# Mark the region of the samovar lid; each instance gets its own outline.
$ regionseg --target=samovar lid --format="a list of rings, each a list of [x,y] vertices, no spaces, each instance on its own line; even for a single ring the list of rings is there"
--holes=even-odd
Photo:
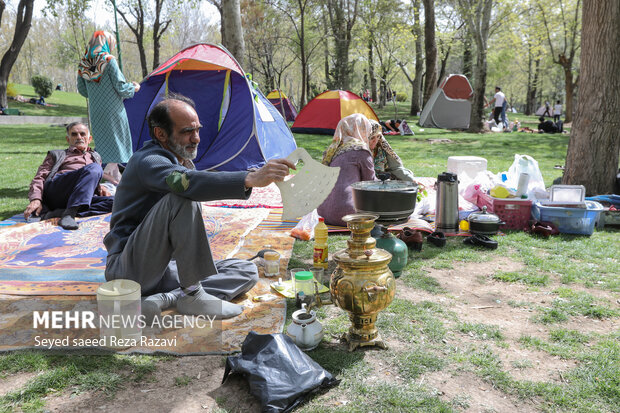
[[[392,254],[383,249],[377,248],[373,248],[364,255],[357,257],[352,257],[349,253],[348,249],[344,249],[339,251],[334,254],[333,259],[338,263],[340,262],[358,267],[363,267],[367,265],[374,266],[387,265],[392,258]]]

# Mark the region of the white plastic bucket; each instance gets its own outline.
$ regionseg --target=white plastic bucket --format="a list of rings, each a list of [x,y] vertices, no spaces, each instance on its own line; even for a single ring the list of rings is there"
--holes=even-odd
[[[114,343],[124,342],[128,339],[134,339],[140,341],[142,331],[140,326],[141,304],[141,285],[134,281],[125,279],[117,279],[105,283],[100,286],[97,291],[97,300],[99,316],[100,337],[105,338],[109,346],[115,347]]]

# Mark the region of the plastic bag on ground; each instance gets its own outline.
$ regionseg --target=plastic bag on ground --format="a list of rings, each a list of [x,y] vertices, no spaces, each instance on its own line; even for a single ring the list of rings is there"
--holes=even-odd
[[[489,190],[501,182],[493,173],[487,170],[479,172],[474,178],[470,178],[466,173],[459,177],[459,194],[466,200],[476,205],[478,196],[483,193],[488,193]]]
[[[250,393],[260,400],[263,412],[289,412],[318,390],[329,388],[338,384],[340,380],[336,379],[296,346],[291,338],[283,334],[273,334],[261,335],[251,331],[243,342],[241,355],[227,357],[223,383],[230,373],[243,374],[247,380],[250,388]]]
[[[318,224],[319,220],[319,216],[315,208],[313,211],[303,216],[297,224],[291,231],[290,235],[298,239],[306,241],[314,238],[314,227]]]
[[[505,172],[507,180],[503,183],[509,188],[516,190],[518,184],[520,173],[526,173],[530,175],[528,186],[527,194],[530,199],[538,199],[546,193],[546,188],[537,161],[529,155],[523,155],[515,154],[515,158],[513,163],[507,172]]]

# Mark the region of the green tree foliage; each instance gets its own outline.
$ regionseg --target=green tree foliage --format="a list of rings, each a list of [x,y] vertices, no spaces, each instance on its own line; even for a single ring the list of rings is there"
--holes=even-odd
[[[547,2],[536,0],[536,4],[539,10],[538,14],[544,26],[551,59],[555,64],[560,65],[564,73],[565,93],[565,122],[572,122],[573,106],[573,95],[579,80],[579,76],[575,76],[581,42],[581,0],[560,0],[556,2]]]
[[[51,96],[53,89],[53,84],[52,80],[42,75],[36,75],[31,78],[31,84],[34,88],[36,94],[45,98]]]

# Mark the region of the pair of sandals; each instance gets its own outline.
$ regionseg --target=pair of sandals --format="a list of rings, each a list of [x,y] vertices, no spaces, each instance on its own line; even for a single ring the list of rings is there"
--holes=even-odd
[[[421,251],[424,240],[424,238],[421,231],[412,229],[406,226],[397,237],[406,243],[408,247],[417,251]],[[427,236],[427,241],[432,244],[438,247],[443,247],[446,243],[446,238],[443,232],[436,231]]]
[[[440,231],[436,231],[432,233],[427,237],[427,241],[437,247],[441,248],[445,246],[447,241],[446,237],[444,233]]]
[[[424,239],[421,231],[412,229],[408,227],[404,227],[402,231],[396,237],[404,242],[411,249],[418,251],[422,251],[422,246]]]
[[[545,238],[547,238],[552,235],[558,235],[560,232],[556,225],[550,222],[540,221],[530,221],[529,228],[525,229],[530,233],[539,235]]]
[[[498,245],[498,242],[485,235],[479,234],[475,234],[468,237],[463,240],[463,244],[482,247],[489,249],[497,249]]]

